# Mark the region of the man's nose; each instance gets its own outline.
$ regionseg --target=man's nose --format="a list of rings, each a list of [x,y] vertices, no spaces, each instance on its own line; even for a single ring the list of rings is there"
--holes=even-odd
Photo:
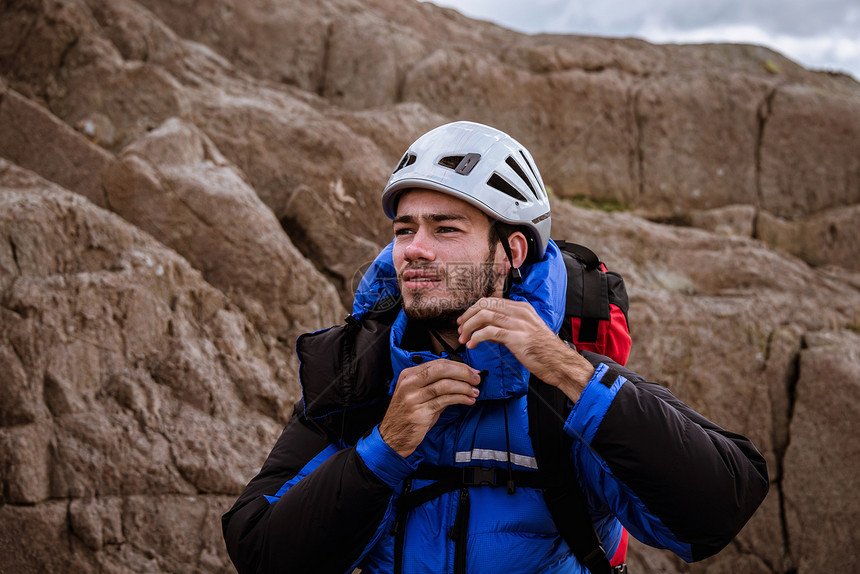
[[[431,261],[435,259],[435,252],[433,248],[433,239],[432,234],[420,227],[412,237],[404,252],[404,256],[408,261],[423,260]]]

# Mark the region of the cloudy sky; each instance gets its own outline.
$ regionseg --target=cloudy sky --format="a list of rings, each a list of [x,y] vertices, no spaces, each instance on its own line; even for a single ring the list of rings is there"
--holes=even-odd
[[[614,37],[636,37],[658,43],[738,42],[764,45],[811,69],[841,71],[860,79],[860,0],[598,0],[432,0],[435,4],[453,7],[467,16],[488,20],[522,32],[570,33]]]

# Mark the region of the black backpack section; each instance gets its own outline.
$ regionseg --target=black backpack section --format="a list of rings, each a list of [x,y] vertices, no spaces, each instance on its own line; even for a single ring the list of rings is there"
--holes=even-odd
[[[564,432],[563,427],[571,409],[569,401],[562,391],[532,376],[529,385],[528,407],[529,433],[540,473],[553,478],[542,487],[543,497],[560,534],[579,561],[593,574],[605,574],[626,572],[626,565],[612,567],[593,524],[570,457],[572,439]],[[565,318],[558,336],[576,346],[598,343],[598,334],[601,321],[611,321],[611,306],[617,306],[623,313],[625,322],[622,328],[609,335],[610,340],[600,343],[599,350],[621,364],[625,364],[629,347],[628,315],[629,301],[623,277],[616,272],[606,270],[595,253],[583,245],[556,240],[566,266],[568,280],[566,296]],[[573,326],[578,319],[579,325],[578,335],[574,337]],[[612,341],[611,337],[623,334],[626,340]]]
[[[570,457],[572,439],[564,432],[563,427],[571,409],[569,401],[562,391],[532,376],[529,385],[528,405],[529,433],[540,473],[553,478],[542,487],[542,494],[560,534],[579,561],[593,574],[626,573],[626,565],[612,567],[593,524]],[[577,347],[586,344],[598,344],[599,351],[622,364],[626,363],[630,343],[627,319],[629,302],[623,277],[616,272],[606,270],[595,253],[583,245],[557,240],[566,268],[568,277],[564,321],[559,333],[559,337]],[[612,305],[619,307],[624,316],[624,326],[609,334],[609,340],[597,343],[600,321],[610,321]],[[573,326],[578,320],[580,328],[575,338]],[[625,340],[611,340],[623,336]]]
[[[568,281],[566,296],[565,318],[559,333],[561,338],[572,343],[583,350],[590,350],[610,357],[621,365],[625,365],[630,346],[629,332],[627,325],[629,302],[623,278],[617,272],[605,270],[602,263],[595,253],[584,246],[560,240],[557,242],[566,266]],[[609,332],[607,340],[598,341],[600,323],[610,321],[612,306],[618,307],[624,315],[624,325]],[[580,326],[575,335],[575,323]]]
[[[572,446],[572,440],[562,429],[570,410],[567,397],[558,389],[532,377],[529,386],[528,406],[529,432],[540,473],[555,478],[542,487],[542,494],[559,533],[577,558],[592,574],[609,574],[626,572],[626,565],[612,567],[589,514],[584,495],[579,485],[575,470],[569,458],[561,453],[569,453]]]

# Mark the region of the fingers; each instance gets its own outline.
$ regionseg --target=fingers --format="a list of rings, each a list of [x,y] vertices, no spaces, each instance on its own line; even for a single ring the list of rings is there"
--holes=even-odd
[[[462,334],[463,341],[468,349],[474,349],[480,343],[486,341],[498,343],[507,346],[511,346],[510,335],[510,331],[498,326],[489,324],[482,326],[478,325],[473,332]]]
[[[458,324],[462,324],[476,314],[483,310],[492,309],[507,301],[499,298],[489,298],[485,297],[478,300],[463,313],[458,319]],[[510,300],[506,300],[512,303],[514,302]]]
[[[469,349],[473,349],[482,342],[491,342],[503,345],[533,374],[540,377],[553,375],[547,372],[550,368],[563,367],[576,353],[570,352],[553,331],[549,328],[531,305],[526,302],[495,298],[486,298],[478,301],[459,318],[459,341]]]
[[[466,364],[446,359],[437,359],[418,366],[409,368],[402,371],[411,377],[413,375],[419,378],[418,383],[421,386],[426,386],[443,379],[449,379],[462,381],[469,384],[476,385],[480,383],[480,372]]]
[[[430,402],[436,399],[450,395],[464,395],[468,397],[478,397],[479,391],[473,384],[454,379],[442,379],[419,389],[418,390],[422,402]]]
[[[472,405],[475,403],[479,393],[478,389],[471,386],[467,388],[462,388],[450,389],[431,396],[424,401],[419,403],[417,407],[426,409],[431,413],[439,413],[446,408],[455,404]]]
[[[479,372],[467,365],[444,359],[438,359],[428,363],[403,370],[400,375],[390,405],[379,427],[380,434],[385,442],[400,455],[406,457],[414,451],[445,408],[456,404],[469,405],[474,404],[479,393],[477,386],[481,380]]]
[[[467,365],[445,359],[439,359],[420,366],[410,368],[403,371],[395,389],[396,400],[410,405],[414,408],[426,407],[433,411],[441,410],[452,404],[473,404],[479,393],[477,386],[481,382],[480,372]]]
[[[549,333],[548,329],[531,305],[525,302],[494,298],[485,298],[478,301],[458,318],[460,336],[458,341],[471,349],[481,342],[490,341],[506,345],[513,351],[512,345],[517,346],[520,339],[524,344],[531,337]]]

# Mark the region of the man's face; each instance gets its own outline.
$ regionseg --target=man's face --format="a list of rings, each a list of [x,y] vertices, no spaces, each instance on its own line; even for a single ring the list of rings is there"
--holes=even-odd
[[[466,309],[482,297],[501,295],[508,266],[503,251],[490,246],[490,220],[483,212],[463,201],[439,192],[417,189],[402,193],[393,225],[395,237],[393,259],[406,313],[411,319],[430,320],[452,323]]]

